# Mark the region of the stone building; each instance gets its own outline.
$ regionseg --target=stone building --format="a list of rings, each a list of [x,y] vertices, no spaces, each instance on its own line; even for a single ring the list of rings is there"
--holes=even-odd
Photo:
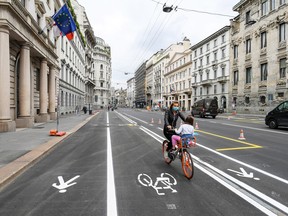
[[[204,98],[214,98],[218,100],[218,106],[223,107],[226,111],[228,107],[229,94],[230,58],[230,26],[225,26],[198,43],[191,47],[192,53],[192,59],[193,63],[192,70],[192,77],[193,75],[192,84],[193,92],[192,96],[193,100],[192,106],[195,101]]]
[[[110,90],[111,86],[112,73],[111,66],[111,50],[109,45],[107,45],[103,39],[99,37],[96,37],[96,46],[94,47],[93,54],[93,61],[92,70],[94,71],[95,83],[94,99],[93,103],[93,107],[96,109],[107,107],[111,102],[110,100],[111,94]]]
[[[64,36],[60,36],[59,40],[61,45],[61,49],[59,57],[60,58],[61,70],[59,80],[59,93],[60,91],[59,100],[59,104],[60,114],[67,114],[77,112],[81,110],[85,103],[85,43],[82,37],[83,32],[79,29],[74,32],[74,36],[73,40],[69,40]],[[78,22],[77,18],[74,22]]]
[[[0,113],[0,132],[11,131],[15,131],[16,127],[32,127],[35,121],[40,122],[44,122],[56,118],[56,97],[57,93],[56,88],[58,82],[59,70],[58,58],[57,54],[59,50],[52,31],[46,28],[47,24],[46,17],[51,17],[60,7],[63,3],[60,1],[37,1],[33,0],[27,1],[12,0],[10,1],[0,1],[1,12],[0,15]]]
[[[147,101],[146,94],[146,89],[145,91],[146,83],[146,62],[143,62],[138,68],[135,73],[135,91],[136,89],[135,98],[135,104],[137,108],[144,108],[146,105],[146,99]]]
[[[189,39],[185,37],[182,41],[176,44],[171,45],[164,51],[163,56],[165,62],[164,66],[163,83],[162,82],[163,88],[163,99],[164,97],[163,106],[169,107],[171,103],[175,100],[179,101],[181,108],[185,109],[185,110],[189,109],[191,101],[187,99],[191,97],[191,63],[192,65],[191,58],[191,49],[190,51],[191,44]]]
[[[127,106],[130,107],[135,107],[135,78],[133,77],[128,80],[127,81]]]
[[[230,105],[234,106],[237,112],[246,113],[255,113],[264,114],[282,101],[288,99],[287,65],[288,49],[288,29],[287,25],[288,21],[288,5],[287,1],[277,0],[242,0],[234,6],[233,10],[239,12],[238,16],[231,20],[231,55],[230,60],[232,68],[230,77],[231,81],[231,98]]]
[[[79,24],[80,30],[83,35],[82,35],[85,39],[85,66],[84,81],[85,85],[84,98],[84,104],[86,104],[88,109],[91,110],[94,99],[95,77],[94,70],[93,72],[92,66],[94,62],[93,55],[93,50],[96,45],[96,38],[93,30],[87,15],[85,11],[85,8],[78,3],[77,0],[71,0],[72,5],[74,10],[77,15],[77,20]],[[77,108],[79,107],[76,104]]]

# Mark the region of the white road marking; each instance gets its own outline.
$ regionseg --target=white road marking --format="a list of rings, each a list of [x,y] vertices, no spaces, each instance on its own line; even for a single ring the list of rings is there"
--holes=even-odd
[[[59,190],[59,193],[64,193],[68,190],[65,189],[71,186],[76,184],[76,182],[74,182],[73,181],[79,177],[81,176],[79,175],[76,176],[65,182],[64,181],[63,177],[62,176],[58,176],[59,185],[58,183],[58,185],[55,183],[54,183],[51,185]],[[71,183],[72,181],[73,183]],[[70,183],[72,184],[69,184]]]
[[[110,129],[111,128],[107,127],[107,216],[117,216],[118,214],[117,209],[116,194],[115,189],[114,170],[113,166],[112,149],[111,144]],[[109,125],[109,116],[107,111],[107,125]]]

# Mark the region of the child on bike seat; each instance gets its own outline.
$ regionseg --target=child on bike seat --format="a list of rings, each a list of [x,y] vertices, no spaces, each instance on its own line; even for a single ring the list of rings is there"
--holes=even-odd
[[[193,126],[194,122],[194,118],[190,115],[188,115],[185,120],[184,124],[181,125],[178,130],[176,128],[174,132],[180,135],[173,135],[172,138],[172,148],[175,149],[175,147],[180,140],[181,138],[181,136],[190,135],[193,137],[194,137],[194,128]],[[192,145],[192,139],[189,144],[190,145]]]

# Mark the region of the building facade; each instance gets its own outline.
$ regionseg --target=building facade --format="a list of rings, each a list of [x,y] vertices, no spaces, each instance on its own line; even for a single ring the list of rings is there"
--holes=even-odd
[[[58,82],[59,71],[58,54],[59,48],[52,32],[47,26],[47,22],[46,17],[51,17],[58,8],[63,4],[62,1],[24,1],[12,0],[10,1],[0,1],[1,12],[0,15],[0,75],[0,132],[13,131],[20,127],[32,127],[35,122],[45,122],[51,119],[57,119],[56,107],[57,91],[56,87]]]
[[[145,90],[147,85],[146,84],[146,62],[143,62],[136,71],[135,74],[135,91],[136,89],[135,98],[135,104],[137,108],[142,108],[146,107],[146,100],[147,102],[146,94],[146,90]]]
[[[106,107],[109,107],[107,106],[113,102],[110,101],[111,97],[111,91],[110,93],[112,75],[111,64],[111,50],[109,45],[107,45],[103,39],[99,37],[96,37],[96,46],[94,47],[93,54],[93,61],[92,70],[94,71],[95,83],[94,99],[93,103],[93,107],[94,109],[98,109]]]
[[[229,92],[230,83],[229,85],[230,69],[230,26],[225,26],[198,43],[191,47],[192,53],[192,60],[193,64],[192,69],[192,77],[193,75],[192,84],[193,91],[192,96],[193,99],[192,106],[194,102],[203,98],[214,98],[218,100],[218,106],[224,108],[227,112],[228,108]]]
[[[233,10],[239,12],[239,16],[231,21],[231,56],[230,61],[232,65],[231,76],[230,75],[232,92],[230,96],[232,105],[238,112],[245,113],[255,113],[264,114],[273,108],[282,101],[288,98],[287,66],[288,50],[288,1],[269,0],[257,1],[259,0],[247,1],[242,0],[232,8]]]
[[[189,78],[188,76],[189,68],[191,68],[191,57],[190,59],[191,52],[190,48],[191,44],[189,39],[185,37],[182,41],[176,44],[171,45],[164,51],[163,55],[163,59],[165,63],[163,78],[163,104],[165,107],[169,107],[173,100],[178,100],[180,104],[182,109],[189,109],[188,104],[189,104],[187,100],[189,95],[191,95],[191,92],[187,91],[189,84]]]
[[[134,109],[135,105],[135,78],[134,77],[130,78],[127,82],[127,106],[131,108],[133,107]]]

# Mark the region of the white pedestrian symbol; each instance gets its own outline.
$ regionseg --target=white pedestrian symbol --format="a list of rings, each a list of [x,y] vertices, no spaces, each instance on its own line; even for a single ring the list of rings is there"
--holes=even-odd
[[[76,184],[76,182],[74,182],[73,181],[81,176],[79,175],[78,175],[65,182],[64,181],[63,177],[62,176],[58,176],[59,183],[57,186],[57,183],[53,183],[52,186],[58,189],[59,189],[59,193],[64,193],[68,190],[65,189],[71,186]],[[73,183],[71,183],[72,181]],[[69,184],[70,183],[72,184]]]
[[[253,173],[252,172],[248,173],[241,167],[240,168],[241,172],[230,169],[226,169],[232,172],[237,173],[237,176],[248,178],[253,178],[255,180],[260,180],[260,178],[258,178],[254,177]]]
[[[155,189],[158,195],[165,195],[165,193],[164,192],[160,192],[157,190],[164,189],[169,189],[173,192],[171,193],[176,193],[177,191],[170,186],[174,185],[178,184],[177,183],[176,179],[171,175],[167,173],[161,173],[160,177],[157,177],[155,182],[153,186],[153,182],[150,176],[144,173],[138,175],[138,180],[142,185],[147,187],[151,187]],[[160,183],[164,186],[158,186],[159,184]]]

